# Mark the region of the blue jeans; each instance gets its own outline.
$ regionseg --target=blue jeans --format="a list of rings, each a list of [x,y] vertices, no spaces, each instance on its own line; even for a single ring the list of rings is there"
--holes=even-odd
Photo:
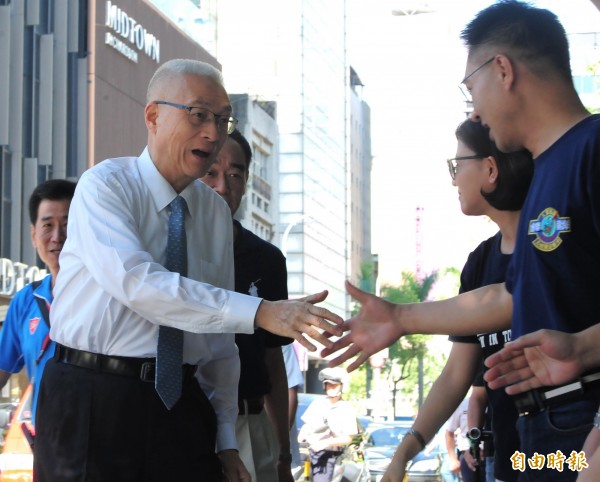
[[[520,452],[525,453],[525,471],[520,474],[518,482],[575,482],[579,472],[570,469],[566,461],[574,450],[577,454],[581,451],[585,440],[592,427],[594,416],[598,408],[600,396],[596,394],[591,397],[589,393],[587,399],[552,407],[536,414],[519,417],[517,424],[520,441]],[[530,468],[528,462],[534,453],[545,456],[547,461],[548,454],[556,454],[559,449],[565,458],[562,472],[554,468],[548,468],[544,463],[544,468],[540,470]]]
[[[489,456],[485,458],[485,464],[486,482],[495,482],[496,480],[494,476],[494,458],[493,456]]]

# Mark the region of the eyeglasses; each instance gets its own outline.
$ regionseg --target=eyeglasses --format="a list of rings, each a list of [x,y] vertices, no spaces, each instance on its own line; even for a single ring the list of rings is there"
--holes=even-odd
[[[453,180],[455,179],[457,173],[458,167],[458,161],[463,160],[471,160],[484,159],[487,155],[478,154],[474,154],[476,155],[463,156],[447,159],[447,163],[450,175]]]
[[[212,120],[214,121],[219,131],[229,134],[233,133],[238,122],[237,119],[229,115],[222,115],[216,114],[209,110],[202,107],[191,106],[164,101],[154,101],[154,104],[161,105],[166,105],[187,111],[189,115],[189,119],[191,124],[197,127],[203,125]]]
[[[494,56],[482,64],[465,77],[459,84],[459,88],[463,94],[467,102],[472,103],[472,97],[469,89],[465,86],[465,82],[480,70],[492,62],[497,56]]]

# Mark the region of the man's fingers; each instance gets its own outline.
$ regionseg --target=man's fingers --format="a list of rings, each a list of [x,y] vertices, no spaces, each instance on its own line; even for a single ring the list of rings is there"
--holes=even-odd
[[[323,290],[323,291],[309,295],[306,296],[297,300],[298,301],[306,302],[312,304],[319,303],[323,301],[327,298],[328,294],[328,290]]]
[[[491,369],[485,373],[484,378],[488,383],[491,389],[495,389],[506,386],[527,381],[533,378],[533,371],[527,366],[517,369],[509,370],[505,372],[497,369]]]
[[[330,311],[325,308],[312,305],[309,308],[309,312],[314,315],[321,318],[326,319],[340,326],[344,324],[344,320],[341,316],[337,315]]]
[[[350,335],[346,335],[332,343],[333,344],[322,350],[322,356],[325,357],[342,349],[346,347],[351,343],[352,343],[352,339]]]
[[[351,345],[348,349],[329,361],[329,365],[333,367],[334,366],[338,366],[357,355],[360,351],[359,347],[355,345]],[[354,363],[346,369],[350,371],[354,370],[358,365],[353,367]]]
[[[369,357],[365,352],[360,352],[360,355],[348,366],[347,371],[349,372],[353,371],[361,366]]]
[[[298,334],[294,339],[300,343],[303,346],[310,351],[313,352],[317,350],[316,346],[310,343],[307,338],[305,338],[302,334]]]
[[[542,344],[547,330],[542,329],[535,332],[523,335],[515,340],[507,342],[501,350],[488,357],[485,361],[485,366],[492,367],[497,364],[524,355],[525,348],[535,348]]]
[[[341,336],[343,333],[342,325],[344,324],[344,320],[339,316],[322,307],[311,306],[308,312],[312,315],[312,319],[309,323],[336,336]]]
[[[346,291],[356,300],[360,302],[364,301],[366,298],[368,294],[365,292],[356,287],[351,283],[349,281],[345,281],[345,283]]]
[[[543,386],[543,384],[536,378],[530,378],[530,379],[514,384],[510,385],[506,387],[506,393],[510,395],[514,395],[528,391]]]
[[[347,332],[351,329],[349,321],[344,321],[341,325],[337,325],[341,328],[343,334]],[[341,336],[339,335],[334,335],[328,332],[324,332],[324,336],[326,336],[329,338],[333,336]],[[334,351],[336,350],[332,350],[332,352]]]
[[[307,327],[304,331],[304,335],[321,344],[327,347],[331,346],[333,342],[324,334],[315,329],[311,327]]]
[[[508,366],[508,364],[512,364],[517,363],[517,360],[521,359],[521,365],[517,367],[520,368],[522,365],[524,359],[525,361],[525,357],[523,349],[516,348],[514,345],[509,346],[508,342],[503,349],[493,354],[484,360],[484,364],[489,368],[492,368],[496,366]]]

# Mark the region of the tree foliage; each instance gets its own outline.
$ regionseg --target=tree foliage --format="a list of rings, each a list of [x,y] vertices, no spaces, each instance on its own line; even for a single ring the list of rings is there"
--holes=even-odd
[[[431,352],[428,347],[432,339],[432,335],[415,334],[403,337],[389,347],[389,352],[385,363],[381,370],[381,376],[387,380],[392,391],[394,402],[396,398],[409,401],[414,411],[419,406],[434,380],[439,376],[445,360],[441,353]],[[438,278],[447,274],[458,275],[459,271],[455,268],[449,268],[438,272],[434,272],[419,280],[413,272],[403,272],[401,284],[397,286],[387,285],[382,286],[380,290],[380,296],[388,301],[401,304],[422,302],[427,300]],[[357,401],[364,398],[370,389],[370,382],[372,375],[372,370],[369,363],[365,363],[351,375],[349,398]],[[375,289],[374,268],[373,263],[362,263],[361,268],[361,276],[359,280],[359,286],[366,291],[373,293]],[[360,305],[354,305],[352,312],[353,316],[359,311]]]

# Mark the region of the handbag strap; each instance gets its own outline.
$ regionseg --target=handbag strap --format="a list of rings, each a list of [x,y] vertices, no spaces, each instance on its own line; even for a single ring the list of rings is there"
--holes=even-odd
[[[50,329],[50,321],[49,310],[46,301],[43,297],[37,297],[34,292],[33,296],[37,303],[45,323]],[[50,338],[48,333],[44,340],[39,354],[36,360],[36,364],[39,364],[48,347],[50,343]],[[31,283],[33,292],[41,285],[42,280],[38,280]]]

